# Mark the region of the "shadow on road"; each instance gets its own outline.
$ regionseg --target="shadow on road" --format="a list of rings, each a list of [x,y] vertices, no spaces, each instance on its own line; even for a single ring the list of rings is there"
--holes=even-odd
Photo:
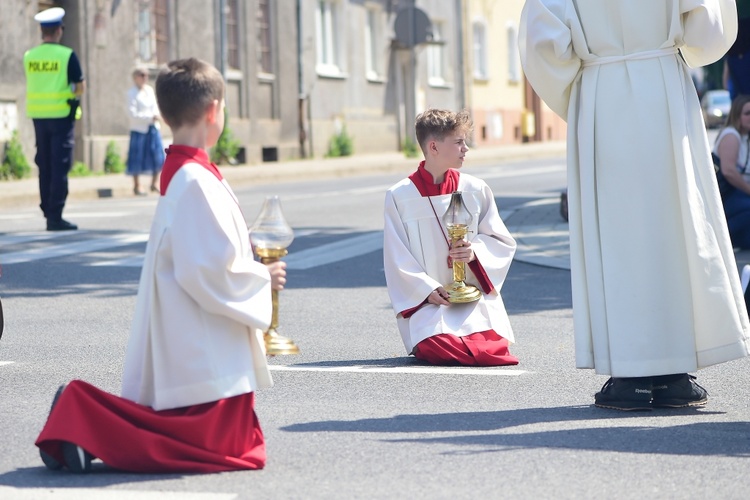
[[[436,432],[479,433],[439,437],[384,438],[389,443],[447,444],[467,448],[446,453],[483,453],[507,451],[513,449],[534,449],[545,448],[656,454],[750,457],[750,422],[699,422],[682,425],[661,425],[603,426],[592,422],[608,420],[626,421],[637,417],[639,425],[643,423],[642,417],[647,414],[650,419],[692,415],[696,416],[716,414],[705,410],[691,409],[658,410],[648,413],[621,413],[603,410],[590,406],[574,406],[550,408],[533,408],[503,411],[410,415],[399,415],[389,418],[373,418],[348,421],[325,421],[294,424],[280,429],[289,432],[348,432],[393,434],[432,434]],[[570,429],[528,432],[508,432],[510,428],[543,423],[568,422],[572,421],[589,422],[583,427]]]
[[[147,482],[158,480],[179,480],[188,474],[142,474],[130,473],[113,469],[100,462],[94,462],[90,473],[84,474],[74,474],[64,470],[58,471],[47,470],[45,466],[20,468],[0,475],[0,486],[10,486],[21,489],[26,488],[97,488],[120,484]]]
[[[519,314],[550,310],[567,309],[572,308],[572,297],[569,271],[539,266],[516,261],[512,263],[511,267],[501,292],[508,314]]]

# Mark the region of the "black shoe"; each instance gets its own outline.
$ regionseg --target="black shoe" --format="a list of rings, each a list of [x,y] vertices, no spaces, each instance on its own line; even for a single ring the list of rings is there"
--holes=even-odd
[[[47,468],[51,470],[58,470],[64,466],[53,457],[41,449],[39,451],[41,459]],[[50,409],[50,413],[57,403],[59,398],[66,386],[66,384],[62,384],[57,390],[52,402]]]
[[[696,377],[688,374],[678,374],[674,375],[669,375],[652,377],[653,389],[653,407],[668,407],[672,408],[701,406],[706,404],[708,394],[706,390],[695,381]]]
[[[55,220],[49,220],[48,218],[46,227],[48,231],[54,231],[77,230],[78,226],[63,219]]]
[[[62,469],[63,465],[50,455],[44,451],[40,449],[39,451],[41,459],[46,467],[51,470],[58,470]]]
[[[599,407],[628,411],[646,411],[651,410],[652,386],[650,377],[645,377],[641,378],[611,378],[605,383],[600,392],[595,394],[595,405]]]
[[[85,473],[91,471],[91,463],[93,456],[82,448],[81,447],[69,442],[62,442],[62,451],[66,466],[71,472],[78,473]]]

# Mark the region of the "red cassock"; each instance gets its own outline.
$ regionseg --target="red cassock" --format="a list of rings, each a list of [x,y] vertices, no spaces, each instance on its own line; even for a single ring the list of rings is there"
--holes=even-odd
[[[509,352],[509,340],[499,336],[493,329],[460,337],[450,334],[441,334],[430,337],[418,343],[414,351],[415,358],[436,365],[494,366],[511,365],[517,365],[519,360]]]
[[[77,380],[69,383],[59,398],[35,444],[63,465],[61,446],[63,441],[74,443],[109,466],[123,471],[158,473],[203,473],[264,468],[266,460],[264,437],[254,410],[254,392],[212,402],[188,407],[158,411],[103,391],[83,381]]]

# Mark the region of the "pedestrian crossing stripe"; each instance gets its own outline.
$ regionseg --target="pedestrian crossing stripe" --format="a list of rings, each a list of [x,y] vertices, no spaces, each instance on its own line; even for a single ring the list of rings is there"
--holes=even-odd
[[[81,254],[104,249],[146,242],[148,239],[148,234],[123,234],[108,236],[100,238],[85,240],[45,247],[41,247],[15,252],[0,254],[0,264],[5,265],[12,264],[25,263],[33,261],[77,254]],[[0,240],[4,247],[5,242]]]
[[[363,234],[291,253],[285,259],[288,270],[306,270],[357,257],[382,249],[383,241],[383,231],[376,231]],[[74,242],[42,246],[14,252],[0,253],[0,265],[26,263],[45,259],[90,253],[149,241],[147,233],[128,233],[78,241]],[[135,254],[115,256],[109,255],[104,258],[98,258],[87,265],[100,266],[143,267],[143,252]],[[34,243],[58,237],[64,233],[27,233],[0,236],[0,248],[25,243]],[[313,233],[308,230],[299,233],[305,236]],[[82,230],[75,235],[85,234]]]

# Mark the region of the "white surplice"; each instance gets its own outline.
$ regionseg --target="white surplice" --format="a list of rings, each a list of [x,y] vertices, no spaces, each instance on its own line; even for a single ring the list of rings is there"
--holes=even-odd
[[[272,312],[270,275],[266,266],[253,259],[247,226],[235,197],[228,185],[198,163],[188,163],[180,168],[171,180],[166,194],[159,199],[147,246],[125,363],[122,396],[157,410],[190,406],[248,393],[273,384],[268,368],[262,332],[269,327]]]
[[[527,0],[522,15],[519,40],[524,74],[542,99],[568,123],[568,188],[572,283],[577,366],[617,377],[635,377],[687,372],[748,355],[748,319],[735,261],[718,192],[698,98],[686,66],[700,66],[719,60],[737,36],[735,0]]]
[[[499,216],[492,192],[485,182],[468,174],[460,173],[458,188],[473,218],[468,237],[472,249],[494,288],[492,292],[484,293],[477,302],[444,306],[426,304],[407,319],[399,313],[420,305],[432,291],[453,281],[453,271],[447,265],[448,249],[441,222],[435,217],[442,217],[449,205],[451,194],[424,198],[410,179],[404,179],[386,192],[384,218],[384,267],[388,290],[406,352],[411,354],[417,343],[432,336],[444,333],[462,336],[491,329],[509,341],[514,342],[512,329],[499,292],[507,275],[517,245]],[[466,282],[479,286],[475,276],[466,264]]]

